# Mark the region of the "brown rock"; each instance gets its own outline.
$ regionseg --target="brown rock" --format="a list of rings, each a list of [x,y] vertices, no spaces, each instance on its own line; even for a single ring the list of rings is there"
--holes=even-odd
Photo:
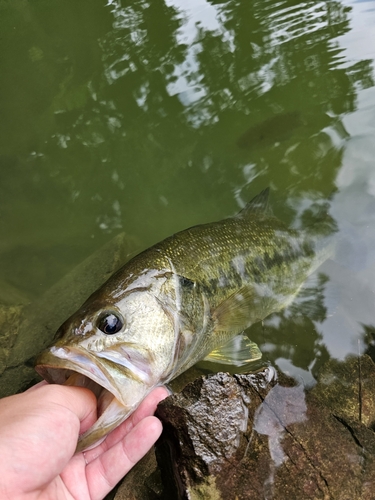
[[[375,421],[375,372],[373,362],[369,356],[365,355],[360,357],[350,357],[343,363],[334,359],[329,360],[322,368],[318,375],[318,383],[312,392],[324,405],[330,408],[331,412],[342,418],[354,420],[359,420],[368,427],[374,427]]]
[[[154,448],[152,448],[141,461],[136,464],[133,468],[126,476],[119,487],[114,498],[117,500],[157,500],[160,496],[162,492],[162,486],[161,479],[155,456]]]
[[[365,399],[362,423],[353,408],[358,407],[358,371],[354,371],[353,360],[335,365],[336,384],[327,392],[321,388],[322,381],[310,392],[286,377],[279,376],[277,383],[271,368],[253,375],[231,375],[223,373],[201,378],[190,384],[179,394],[169,397],[159,405],[157,415],[163,420],[164,432],[157,445],[156,452],[164,486],[164,498],[241,500],[266,498],[306,500],[313,499],[364,500],[375,498],[373,487],[375,483],[375,435],[370,425],[372,421],[371,413],[375,399],[375,392],[370,393],[375,372],[375,366],[369,358],[361,357],[362,389]],[[329,365],[322,370],[323,381],[331,369]],[[352,389],[346,393],[342,390],[350,381]]]

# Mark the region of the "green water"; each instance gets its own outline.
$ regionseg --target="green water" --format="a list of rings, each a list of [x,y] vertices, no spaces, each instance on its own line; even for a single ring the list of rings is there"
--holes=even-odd
[[[329,356],[342,358],[351,352],[364,351],[375,321],[374,305],[375,261],[375,92],[374,81],[375,37],[375,0],[335,2],[249,1],[159,0],[147,1],[51,0],[1,0],[0,9],[0,280],[33,301],[87,256],[122,230],[137,239],[140,250],[182,228],[232,215],[264,187],[271,186],[271,204],[277,216],[297,227],[305,225],[310,212],[326,206],[338,224],[341,239],[334,259],[323,266],[325,285],[315,289],[307,306],[292,308],[252,328],[248,334],[260,345],[266,359],[310,383],[315,368]]]

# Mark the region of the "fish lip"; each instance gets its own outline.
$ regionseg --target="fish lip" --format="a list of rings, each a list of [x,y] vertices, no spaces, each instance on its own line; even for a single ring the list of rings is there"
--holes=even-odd
[[[66,347],[53,347],[41,353],[36,360],[35,365],[35,369],[48,383],[54,383],[63,384],[68,377],[69,371],[73,371],[83,375],[90,379],[109,392],[125,407],[127,406],[122,397],[121,393],[118,389],[113,379],[104,366],[99,367],[95,360],[95,358],[88,353],[76,348]],[[86,364],[90,363],[90,369],[86,369],[85,367],[78,363],[78,359],[83,359]]]

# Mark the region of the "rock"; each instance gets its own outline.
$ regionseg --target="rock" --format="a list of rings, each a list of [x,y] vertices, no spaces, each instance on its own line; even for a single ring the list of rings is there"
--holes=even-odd
[[[36,373],[32,362],[25,362],[15,367],[11,367],[6,369],[3,373],[0,378],[0,397],[4,397],[21,391],[33,385],[41,380],[38,374]]]
[[[15,342],[22,314],[23,306],[12,306],[0,304],[0,333],[1,331],[0,340],[0,374],[5,368],[7,359],[8,359]]]
[[[39,379],[32,368],[32,358],[51,342],[55,333],[60,325],[102,284],[122,265],[134,249],[135,243],[123,233],[118,235],[75,268],[41,297],[32,303],[14,306],[0,305],[0,398],[18,392]]]
[[[233,500],[268,498],[305,500],[314,499],[364,500],[374,498],[373,487],[375,483],[375,435],[371,427],[373,420],[372,411],[375,400],[375,392],[370,393],[375,376],[375,366],[367,356],[360,357],[362,386],[360,391],[358,380],[358,359],[342,363],[330,361],[321,372],[320,382],[310,392],[284,376],[277,376],[272,367],[252,375],[231,375],[224,373],[203,377],[190,384],[179,394],[173,395],[159,404],[157,414],[163,423],[163,433],[155,449],[164,487],[163,498]],[[362,408],[362,422],[359,418],[358,403],[362,392],[364,398]],[[327,392],[328,379],[334,382]]]
[[[312,391],[315,396],[326,406],[330,409],[332,413],[343,419],[356,421],[359,420],[368,427],[373,428],[375,423],[375,374],[374,365],[372,360],[368,355],[360,357],[349,357],[344,364],[334,359],[329,360],[322,368],[318,375],[318,383]]]
[[[8,359],[17,337],[17,335],[22,317],[23,308],[31,301],[14,287],[6,282],[2,281],[0,283],[0,374],[4,371]]]
[[[141,461],[136,464],[133,468],[126,476],[119,487],[114,498],[117,500],[157,500],[160,496],[162,492],[162,486],[161,479],[155,456],[154,448],[152,448]]]
[[[0,281],[0,305],[4,306],[25,305],[30,303],[30,297],[27,296],[22,292],[12,285],[7,282]]]

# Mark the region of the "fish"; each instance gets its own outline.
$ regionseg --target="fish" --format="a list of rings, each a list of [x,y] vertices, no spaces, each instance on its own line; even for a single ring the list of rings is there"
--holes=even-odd
[[[263,122],[255,125],[246,130],[237,141],[237,147],[244,149],[254,149],[258,147],[267,147],[286,140],[290,138],[296,130],[305,124],[300,112],[296,111],[279,113],[267,119]]]
[[[200,360],[214,361],[240,366],[262,357],[259,349],[243,332],[251,325],[282,309],[290,304],[309,275],[327,258],[326,245],[320,242],[318,231],[309,232],[289,228],[273,214],[269,206],[269,189],[265,189],[245,206],[237,215],[215,222],[194,226],[170,236],[132,258],[84,303],[57,331],[53,345],[39,354],[35,362],[36,371],[50,383],[88,387],[97,396],[98,418],[92,427],[79,437],[77,451],[83,451],[98,444],[115,428],[127,418],[154,387],[166,384]]]

